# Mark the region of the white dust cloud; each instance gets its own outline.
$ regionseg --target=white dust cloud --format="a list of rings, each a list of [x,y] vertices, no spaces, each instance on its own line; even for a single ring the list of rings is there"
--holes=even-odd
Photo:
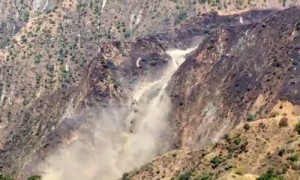
[[[127,107],[119,108],[108,107],[92,113],[97,114],[97,118],[93,118],[93,126],[84,128],[78,134],[77,138],[71,143],[63,147],[58,151],[49,157],[44,164],[44,171],[43,180],[93,180],[97,179],[102,180],[113,180],[121,178],[123,173],[134,169],[145,163],[150,161],[159,154],[168,150],[171,139],[171,129],[168,128],[168,116],[171,106],[169,98],[165,90],[172,76],[185,59],[185,55],[196,48],[184,50],[172,50],[167,52],[172,58],[160,79],[150,82],[145,82],[138,84],[132,95],[132,100]]]

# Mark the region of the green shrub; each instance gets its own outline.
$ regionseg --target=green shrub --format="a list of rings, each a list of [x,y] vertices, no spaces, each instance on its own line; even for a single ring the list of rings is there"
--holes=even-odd
[[[230,142],[231,138],[230,140],[230,135],[229,134],[225,134],[224,137],[224,139],[228,142]]]
[[[122,177],[122,180],[129,180],[129,173],[124,173]]]
[[[204,3],[208,0],[197,0],[200,2],[198,3],[204,4],[206,4]]]
[[[178,176],[180,177],[176,178],[179,180],[190,180],[192,176],[193,175],[191,171],[189,171],[185,173]]]
[[[42,177],[38,175],[35,175],[30,177],[29,176],[28,180],[41,180],[42,178]]]
[[[214,168],[218,166],[223,162],[224,162],[224,159],[223,158],[219,156],[215,156],[210,162],[212,163],[212,167]]]
[[[0,174],[0,180],[15,180],[10,176],[8,175]]]
[[[196,180],[213,180],[211,175],[207,174],[205,174],[198,177],[194,179]]]
[[[175,20],[175,24],[179,24],[179,23],[187,18],[187,12],[183,10],[180,10],[180,11]]]
[[[290,156],[288,159],[293,162],[295,162],[299,161],[299,155],[297,154]]]
[[[247,123],[246,124],[245,123],[243,127],[246,131],[249,130],[251,126]]]
[[[295,131],[300,135],[300,122],[298,122],[295,127]]]
[[[21,41],[22,43],[26,43],[27,41],[27,39],[25,35],[22,35],[21,37]]]
[[[280,176],[276,174],[271,170],[268,170],[270,171],[266,171],[268,172],[262,175],[258,178],[256,179],[259,180],[283,180],[283,177]]]
[[[30,15],[29,11],[25,10],[23,13],[24,21],[28,22],[29,21],[29,17]]]
[[[234,143],[237,145],[241,144],[241,140],[242,142],[241,138],[238,137],[234,139]]]
[[[254,121],[256,119],[256,115],[252,114],[249,114],[247,117],[247,121]]]
[[[285,152],[285,149],[283,148],[278,151],[278,155],[282,157]]]
[[[127,31],[124,33],[124,37],[127,39],[131,37],[131,33]]]

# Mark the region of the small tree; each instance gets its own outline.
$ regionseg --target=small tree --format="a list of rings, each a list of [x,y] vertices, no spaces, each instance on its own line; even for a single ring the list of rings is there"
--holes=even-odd
[[[38,175],[36,175],[29,177],[28,180],[42,180],[42,177]]]
[[[279,123],[279,127],[287,127],[288,125],[288,118],[287,117],[283,117],[283,119],[282,117]]]
[[[284,155],[285,151],[285,149],[283,148],[278,151],[278,155],[282,157]]]
[[[291,162],[295,162],[299,161],[299,155],[297,154],[295,154],[293,155],[288,158]]]
[[[127,172],[123,174],[122,179],[123,180],[129,180],[129,172],[128,174]]]
[[[246,124],[245,123],[243,127],[245,130],[249,130],[251,126],[247,123]]]
[[[213,159],[212,158],[210,162],[212,163],[212,168],[216,168],[218,166],[223,162],[224,162],[224,159],[223,158],[219,156],[215,156]]]
[[[300,122],[298,122],[295,127],[295,131],[300,135]]]
[[[25,10],[23,13],[24,20],[27,22],[29,21],[29,18],[30,14],[28,10]]]
[[[280,176],[276,174],[271,170],[268,170],[267,173],[266,173],[262,175],[258,178],[256,179],[259,180],[283,180],[283,177]]]
[[[192,173],[193,172],[189,171],[183,174],[178,177],[178,180],[190,180],[192,176]]]
[[[8,175],[0,174],[0,180],[15,180],[10,176]]]
[[[256,118],[257,117],[253,114],[249,114],[247,117],[247,121],[254,121]]]

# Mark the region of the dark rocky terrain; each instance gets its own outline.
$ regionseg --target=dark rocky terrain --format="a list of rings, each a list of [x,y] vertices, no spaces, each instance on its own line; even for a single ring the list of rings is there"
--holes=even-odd
[[[254,179],[270,170],[274,179],[299,179],[299,163],[297,159],[288,161],[292,157],[298,157],[299,151],[299,135],[295,129],[299,123],[299,88],[299,49],[300,45],[299,26],[300,8],[291,8],[283,11],[276,12],[263,18],[259,21],[239,26],[221,25],[214,30],[210,34],[188,58],[173,77],[172,81],[169,85],[170,96],[172,97],[173,107],[170,120],[179,135],[179,149],[186,149],[186,151],[175,151],[162,156],[129,175],[129,179],[177,178],[186,179]],[[203,148],[214,142],[218,143],[211,148]],[[279,153],[280,149],[286,152],[284,156]],[[217,142],[220,138],[225,136],[224,140]],[[242,122],[243,123],[235,129],[234,127]],[[198,151],[194,149],[205,149]],[[231,133],[227,134],[233,128]]]
[[[180,144],[184,147],[202,146],[211,141],[216,133],[226,132],[241,121],[241,119],[246,119],[259,96],[263,95],[264,103],[255,108],[255,113],[256,118],[268,117],[278,100],[290,102],[295,105],[299,105],[299,55],[299,9],[295,8],[290,9],[274,13],[257,22],[251,22],[245,25],[235,26],[221,25],[210,34],[198,48],[196,52],[190,56],[174,76],[173,81],[170,86],[174,107],[174,119],[177,120],[185,137],[191,137],[191,140]],[[210,127],[210,123],[214,124],[216,129],[192,129],[206,126]]]

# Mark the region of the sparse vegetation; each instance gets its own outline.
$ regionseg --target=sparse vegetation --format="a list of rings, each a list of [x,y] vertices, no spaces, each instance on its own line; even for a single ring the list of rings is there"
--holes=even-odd
[[[282,157],[285,152],[285,149],[283,148],[278,151],[278,155]]]
[[[212,159],[211,160],[210,162],[212,163],[212,168],[215,168],[225,161],[225,159],[220,156],[216,156]]]
[[[122,179],[123,180],[130,180],[129,177],[129,172],[128,174],[127,172],[123,174]]]
[[[198,0],[200,4],[205,4],[207,0]]]
[[[176,179],[179,180],[191,180],[191,178],[193,174],[191,171],[187,171],[189,172],[185,172],[184,174],[178,175],[180,176]]]
[[[184,10],[180,10],[179,13],[175,19],[175,24],[179,24],[179,23],[187,18],[187,12]]]
[[[7,175],[0,174],[0,180],[14,180],[11,176]]]
[[[276,174],[271,170],[268,170],[270,171],[266,171],[268,172],[262,175],[258,178],[256,179],[259,180],[284,180],[283,177],[280,176]]]
[[[256,115],[252,114],[249,114],[247,117],[247,121],[252,121],[256,120]]]
[[[243,127],[245,130],[249,130],[251,128],[250,124],[246,123],[246,125],[245,123]]]
[[[288,158],[291,162],[295,162],[299,161],[299,155],[297,154],[295,154],[293,155]]]
[[[30,14],[28,10],[24,10],[23,16],[24,20],[24,21],[28,22],[29,20],[29,16]]]
[[[130,32],[126,31],[124,34],[124,36],[126,39],[130,38],[131,34]]]
[[[213,177],[209,174],[205,174],[200,176],[194,179],[198,180],[213,180]]]
[[[27,37],[24,35],[22,35],[21,38],[21,42],[23,43],[27,43]]]
[[[300,122],[298,122],[295,127],[295,131],[300,135]]]
[[[28,180],[42,180],[42,177],[38,175],[36,175],[29,177]]]

